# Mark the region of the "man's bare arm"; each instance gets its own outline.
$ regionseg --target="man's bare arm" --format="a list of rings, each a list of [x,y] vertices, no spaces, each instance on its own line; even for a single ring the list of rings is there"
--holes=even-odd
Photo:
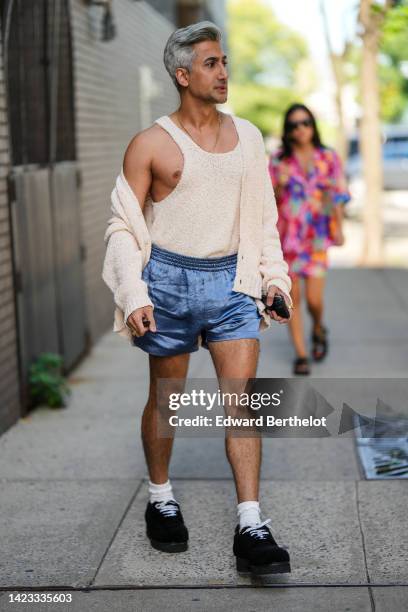
[[[150,189],[152,180],[151,167],[153,154],[152,139],[149,133],[151,129],[150,128],[137,134],[130,142],[125,152],[123,164],[123,169],[125,177],[134,194],[137,198],[143,211],[147,195]],[[138,337],[142,336],[148,331],[156,332],[156,325],[153,314],[153,308],[150,306],[144,306],[133,311],[129,316],[126,323],[131,329],[133,334]],[[146,321],[146,326],[142,322]]]
[[[152,142],[151,127],[137,134],[130,142],[125,152],[123,166],[125,177],[137,198],[143,211],[146,198],[151,186],[152,178],[151,167],[153,155],[153,146]]]

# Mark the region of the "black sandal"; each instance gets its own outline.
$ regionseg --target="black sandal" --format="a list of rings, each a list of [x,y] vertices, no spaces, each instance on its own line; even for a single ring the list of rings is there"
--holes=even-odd
[[[313,359],[317,362],[323,360],[326,355],[328,351],[328,342],[327,338],[328,334],[328,329],[324,325],[320,325],[320,332],[312,332],[312,351]]]
[[[293,374],[298,375],[310,375],[309,360],[307,357],[297,357],[294,362],[293,365]]]

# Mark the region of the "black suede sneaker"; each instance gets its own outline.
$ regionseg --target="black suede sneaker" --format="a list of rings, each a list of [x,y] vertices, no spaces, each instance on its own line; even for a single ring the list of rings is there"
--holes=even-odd
[[[166,502],[148,502],[145,513],[145,517],[147,529],[147,535],[150,540],[152,547],[160,551],[173,553],[186,551],[188,547],[188,531],[185,525],[179,504],[174,499]]]
[[[269,519],[254,527],[244,527],[240,530],[238,525],[236,525],[233,548],[233,552],[236,557],[236,566],[239,573],[252,573],[256,575],[291,572],[289,553],[285,548],[278,546],[270,530],[266,525],[272,519]]]

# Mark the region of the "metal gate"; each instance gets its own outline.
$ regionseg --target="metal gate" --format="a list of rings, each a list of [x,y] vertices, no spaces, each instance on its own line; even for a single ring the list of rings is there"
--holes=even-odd
[[[72,368],[86,348],[83,266],[84,250],[81,239],[78,188],[79,175],[76,161],[71,38],[70,29],[69,0],[8,0],[2,4],[2,20],[9,119],[10,146],[12,166],[9,178],[9,198],[11,215],[21,377],[23,391],[26,386],[28,366],[41,352],[56,352],[63,356],[65,373]]]

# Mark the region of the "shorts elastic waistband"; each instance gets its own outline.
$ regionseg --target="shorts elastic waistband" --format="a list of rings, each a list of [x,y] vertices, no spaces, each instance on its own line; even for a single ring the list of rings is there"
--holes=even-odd
[[[202,258],[187,256],[172,252],[152,244],[151,251],[151,258],[155,260],[181,267],[198,270],[205,270],[210,271],[227,269],[236,266],[237,262],[237,254],[226,256],[211,258]]]

